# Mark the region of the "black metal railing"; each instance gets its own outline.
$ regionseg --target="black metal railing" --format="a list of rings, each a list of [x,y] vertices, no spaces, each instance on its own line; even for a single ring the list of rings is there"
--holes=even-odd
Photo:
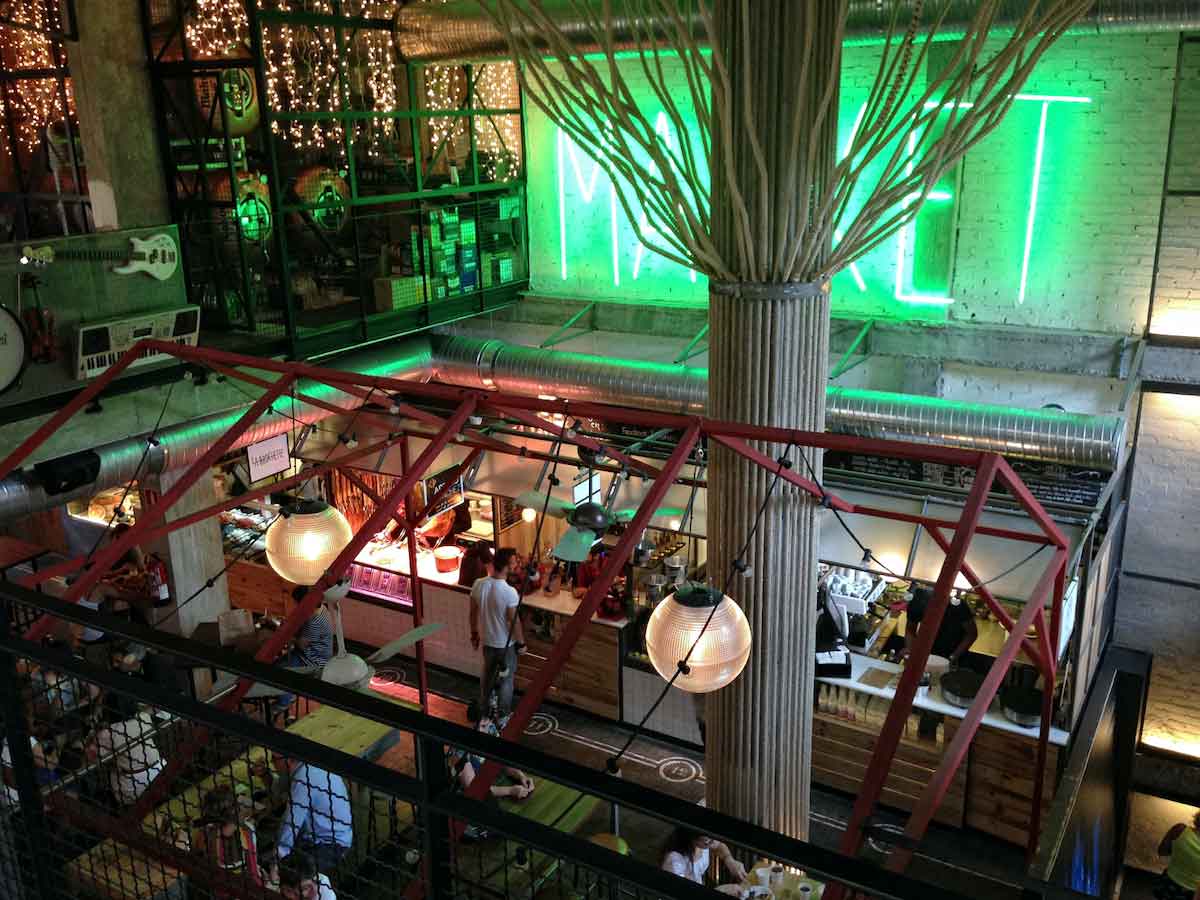
[[[18,880],[7,896],[42,898],[91,896],[112,898],[308,896],[292,888],[307,875],[311,892],[326,884],[343,900],[391,897],[712,897],[710,889],[662,870],[650,846],[635,846],[627,856],[611,837],[597,842],[595,832],[609,832],[612,810],[660,840],[680,825],[724,842],[740,860],[766,860],[786,868],[781,896],[804,900],[837,883],[857,894],[906,900],[951,900],[959,894],[762,829],[652,789],[438,718],[372,693],[350,690],[3,583],[0,587],[0,711],[7,741],[11,789],[0,801],[0,871]],[[237,674],[306,698],[312,712],[288,728],[275,728],[271,709],[227,711],[199,699],[173,674],[188,668]],[[527,777],[537,785],[529,801],[474,801],[460,790],[463,757],[516,769],[511,784]],[[86,660],[65,646],[25,641],[10,625],[45,613],[57,619],[57,633],[81,626],[104,632],[108,641],[86,647]],[[331,739],[335,733],[356,735],[355,746]],[[329,719],[324,729],[309,727],[320,715]]]

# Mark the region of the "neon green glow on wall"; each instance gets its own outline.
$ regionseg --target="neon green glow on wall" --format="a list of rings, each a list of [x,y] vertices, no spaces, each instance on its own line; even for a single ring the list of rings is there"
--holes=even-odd
[[[645,248],[638,235],[654,239],[654,228],[644,211],[631,223],[621,207],[610,179],[600,166],[544,116],[530,115],[526,133],[530,152],[529,186],[534,289],[600,299],[627,300],[673,305],[704,306],[708,286],[704,277]],[[937,310],[953,303],[950,282],[958,202],[957,172],[953,170],[931,190],[915,219],[888,241],[862,257],[833,279],[833,303],[882,314],[942,316]],[[1019,107],[1033,106],[1042,113],[1023,184],[1029,198],[1012,230],[1024,237],[1022,246],[1012,248],[1011,260],[1021,252],[1020,276],[1013,301],[1024,304],[1031,262],[1036,255],[1037,209],[1049,201],[1041,178],[1049,145],[1057,156],[1067,149],[1053,138],[1056,126],[1070,133],[1075,126],[1056,105],[1090,104],[1088,97],[1033,93],[1014,96]],[[697,159],[703,156],[694,126],[677,135],[667,114],[658,111],[654,116],[654,132],[668,151],[676,151],[680,140],[689,141]],[[863,94],[846,98],[839,143],[846,154],[866,112]],[[557,271],[550,275],[536,250],[548,250],[558,243]],[[863,173],[864,189],[881,174],[882,160]],[[906,147],[910,158],[918,150],[914,139]],[[954,112],[947,103],[945,123]],[[906,204],[918,199],[914,194],[904,199]],[[1009,251],[997,245],[998,256]],[[695,121],[685,113],[684,123]],[[555,164],[538,166],[538,160]]]

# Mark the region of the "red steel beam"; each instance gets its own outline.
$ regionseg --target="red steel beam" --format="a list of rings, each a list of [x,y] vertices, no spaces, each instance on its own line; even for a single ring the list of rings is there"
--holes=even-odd
[[[130,825],[95,808],[84,810],[78,801],[69,801],[58,791],[46,796],[46,804],[51,815],[60,818],[81,831],[101,837],[109,837],[117,844],[134,849],[164,866],[178,871],[214,892],[211,896],[224,897],[246,896],[261,900],[288,900],[284,896],[216,864],[203,854],[184,850],[160,840],[143,826]]]
[[[392,520],[399,525],[406,527],[410,522],[415,526],[429,517],[429,512],[451,489],[453,485],[452,480],[442,485],[426,503],[424,507],[406,520],[402,520],[393,515]],[[346,470],[341,473],[350,480],[371,500],[377,504],[382,502],[380,495],[350,470]],[[457,472],[456,478],[467,470],[483,452],[483,448],[474,448],[463,461],[454,466]],[[407,456],[406,443],[401,440],[402,456]]]
[[[971,585],[973,590],[983,598],[988,608],[1006,630],[1011,631],[1014,627],[1012,618],[969,564],[964,560],[961,571]],[[1028,638],[1023,638],[1022,647],[1027,656],[1037,665],[1040,670],[1045,671],[1047,665],[1041,652]],[[926,529],[932,538],[945,554],[950,552],[950,542],[944,535],[939,527]]]
[[[627,467],[656,478],[661,474],[657,467],[622,452],[589,436],[545,420],[536,414],[489,401],[484,401],[488,407],[497,411],[528,426],[557,436],[596,452],[601,452],[622,463]],[[571,436],[567,437],[569,431]]]
[[[394,444],[400,438],[390,438],[350,452],[333,461],[305,468],[295,475],[245,493],[169,522],[161,523],[149,529],[142,537],[142,543],[149,543],[176,530],[195,524],[213,516],[337,469],[349,461],[373,454]],[[38,570],[23,578],[19,583],[24,587],[33,588],[51,578],[75,571],[82,566],[87,556],[79,556]]]
[[[1066,549],[1070,546],[1067,538],[1022,480],[1007,462],[1001,457],[997,474],[1028,514],[1051,539],[1056,546]]]
[[[924,616],[916,640],[900,678],[840,845],[841,852],[849,856],[856,856],[863,840],[863,825],[872,813],[886,779],[905,724],[911,711],[918,684],[923,674],[957,574],[961,569],[966,552],[980,518],[1000,461],[996,453],[983,456],[967,500],[950,549],[942,565],[934,590],[934,595]],[[842,888],[833,884],[833,894],[828,900],[841,900]]]
[[[366,402],[374,402],[376,393],[383,392],[389,406],[398,415],[403,415],[429,424],[440,425],[443,419],[436,414],[422,410],[386,394],[387,390],[403,391],[424,387],[421,383],[390,377],[363,375],[295,362],[284,362],[232,353],[208,347],[193,347],[153,340],[144,342],[148,346],[220,371],[224,374],[254,384],[261,383],[261,379],[237,369],[240,365],[260,370],[292,374],[335,387]],[[454,390],[450,393],[437,392],[436,398],[460,403],[471,391]],[[507,446],[502,442],[476,431],[468,429],[480,442],[493,445],[493,449]],[[334,407],[337,414],[347,414],[348,410]],[[313,404],[329,409],[328,405],[318,401]],[[417,389],[417,395],[434,396]],[[309,397],[304,402],[313,402],[313,398]],[[391,426],[385,423],[383,427],[390,430]]]
[[[1031,802],[1030,828],[1026,846],[1027,858],[1031,863],[1036,853],[1040,832],[1047,760],[1055,682],[1053,678],[1044,682],[1039,732],[1038,749],[1036,760],[1036,770],[1034,774],[1034,790]]]
[[[339,469],[339,474],[350,482],[377,505],[382,503],[382,497],[373,489],[368,486],[351,468]],[[400,517],[394,510],[390,518],[395,524],[406,528],[408,523],[406,518]]]
[[[855,511],[855,506],[831,494],[827,494],[821,487],[812,481],[799,475],[793,470],[779,467],[778,462],[771,459],[742,440],[736,438],[713,435],[712,440],[723,445],[771,472],[778,471],[781,478],[798,487],[818,500],[823,500],[828,497],[831,507],[840,511],[849,513]]]
[[[699,438],[699,424],[692,422],[639,506],[638,510],[572,616],[563,628],[548,657],[530,684],[501,735],[511,741],[517,741],[542,702],[552,681],[557,677],[612,584],[622,569],[635,544],[679,472],[686,462]],[[502,767],[492,760],[487,760],[467,791],[467,796],[480,800],[484,800]]]
[[[294,392],[292,396],[305,404],[319,408],[336,415],[357,415],[360,421],[373,424],[387,432],[394,431],[395,423],[376,414],[360,410],[349,410],[306,393]],[[266,389],[270,386],[271,382],[222,364],[212,363],[208,367],[222,375],[241,380],[258,387]],[[374,391],[343,390],[343,392],[363,399],[363,405],[371,401],[371,395]]]
[[[412,615],[414,628],[418,628],[424,623],[423,584],[418,572],[418,555],[416,545],[415,517],[407,516],[405,524],[410,571],[410,593],[413,611]],[[428,712],[428,676],[424,640],[417,642],[415,652],[416,657],[419,701],[423,712]],[[410,467],[410,455],[407,437],[400,445],[402,471],[407,472]]]
[[[480,402],[509,408],[605,420],[620,412],[623,423],[684,431],[698,420],[704,434],[813,447],[825,450],[844,450],[977,468],[986,454],[982,451],[827,433],[723,421],[710,418],[635,409],[583,401],[546,400],[515,395],[346,372],[292,362],[284,363],[207,348],[195,348],[151,340],[143,342],[146,347],[205,364],[212,361],[269,371],[290,372],[335,386],[354,385],[397,391],[408,395],[457,403],[469,396],[479,396]]]
[[[1048,564],[999,654],[994,661],[954,737],[944,752],[939,766],[924,788],[914,807],[905,830],[906,837],[914,844],[923,838],[935,812],[949,790],[950,784],[967,754],[969,746],[1021,647],[1024,632],[1042,612],[1042,608],[1055,578],[1066,562],[1066,550],[1059,548]],[[886,866],[890,871],[903,872],[911,859],[912,851],[905,847],[895,847],[889,856]],[[1047,687],[1047,694],[1052,690],[1052,684]]]
[[[80,410],[89,404],[138,357],[145,343],[139,341],[87,387],[69,401],[48,420],[40,426],[15,449],[0,462],[0,479],[7,477],[33,452]]]
[[[254,655],[257,662],[272,663],[300,628],[306,623],[323,599],[325,590],[337,583],[369,540],[388,521],[394,508],[406,495],[443,448],[458,432],[475,407],[474,398],[468,397],[457,409],[415,462],[414,466],[399,479],[382,503],[341,552],[316,584],[310,588],[267,643]],[[206,729],[199,729],[194,739],[181,748],[148,787],[130,814],[135,821],[141,821],[161,800],[177,775],[206,739]],[[243,676],[219,704],[223,709],[231,710],[237,707],[254,682]]]
[[[160,500],[141,513],[133,525],[96,553],[91,566],[64,592],[61,599],[72,603],[89,592],[118,559],[142,540],[146,532],[163,518],[167,510],[202,477],[206,476],[214,463],[231,447],[237,437],[250,427],[262,414],[294,381],[294,376],[285,374],[250,407],[227,432],[215,441],[186,471],[172,487],[161,496]],[[53,617],[44,614],[26,633],[25,640],[39,641],[53,625]]]
[[[857,504],[853,504],[849,512],[921,525],[930,530],[941,528],[953,529],[958,526],[956,521],[923,515],[890,510]],[[997,537],[1009,540],[1050,545],[1054,543],[1052,539],[1040,533],[1027,532],[988,526],[981,524],[976,528],[976,534]]]

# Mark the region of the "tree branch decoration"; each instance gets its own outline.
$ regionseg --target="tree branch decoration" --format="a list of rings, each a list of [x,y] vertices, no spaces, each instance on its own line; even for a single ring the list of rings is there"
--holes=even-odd
[[[815,138],[836,113],[836,78],[812,104],[804,100],[815,49],[809,41],[789,60],[790,81],[779,85],[775,95],[790,98],[785,117],[772,114],[746,90],[743,119],[731,121],[729,97],[746,86],[746,73],[731,71],[714,33],[713,0],[567,0],[551,5],[576,20],[569,34],[543,0],[477,0],[507,42],[528,98],[611,177],[619,203],[632,224],[644,213],[648,225],[635,230],[648,249],[719,281],[824,282],[911,221],[946,170],[999,125],[1039,59],[1092,4],[1092,0],[1031,0],[1023,16],[999,38],[988,38],[1003,0],[980,0],[970,25],[939,68],[930,62],[930,49],[951,5],[946,1],[913,4],[907,21],[900,19],[901,3],[894,2],[876,76],[843,157],[825,174]],[[794,184],[769,184],[765,164],[739,183],[729,172],[729,194],[737,235],[735,258],[720,253],[712,238],[708,164],[715,147],[727,161],[734,130],[746,130],[755,159],[762,160],[765,129],[786,129]],[[699,149],[682,140],[669,147],[634,100],[629,78],[646,81],[677,134],[684,135],[684,111],[677,100],[680,70],[699,129]],[[753,191],[782,199],[769,220],[751,218],[746,199]],[[850,203],[869,166],[882,172],[859,206]],[[838,48],[844,35],[848,0],[797,0],[797,4],[838,3]],[[805,223],[783,247],[776,223]],[[743,33],[754,13],[751,0],[738,1]],[[600,50],[586,56],[578,50],[581,41]]]

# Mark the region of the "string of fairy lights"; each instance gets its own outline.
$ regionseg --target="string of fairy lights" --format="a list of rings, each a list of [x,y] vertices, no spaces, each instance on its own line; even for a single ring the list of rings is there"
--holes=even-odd
[[[0,94],[0,116],[11,116],[15,140],[20,147],[29,152],[35,151],[41,144],[47,129],[69,117],[73,123],[76,117],[75,99],[70,79],[65,79],[65,90],[61,90],[57,77],[18,78],[9,82]],[[0,68],[15,72],[54,68],[65,55],[61,41],[48,34],[62,29],[56,6],[43,0],[14,0],[5,11],[12,22],[28,27],[0,26]],[[12,149],[9,142],[1,142],[4,154],[11,155]]]
[[[263,29],[263,48],[269,104],[279,114],[341,111],[344,102],[339,78],[348,71],[351,90],[370,111],[385,115],[404,106],[402,84],[397,81],[398,53],[392,32],[380,29],[360,29],[345,52],[363,61],[361,66],[343,67],[334,28],[273,23]],[[467,75],[461,65],[429,66],[423,70],[425,108],[431,111],[458,112],[471,100],[477,109],[519,109],[519,86],[512,63],[491,63],[474,68],[474,98],[467,98]],[[195,0],[185,28],[190,48],[198,58],[214,58],[244,51],[249,42],[249,24],[243,0]],[[517,114],[477,118],[475,140],[481,169],[489,179],[521,166],[520,120]],[[272,128],[298,151],[344,151],[344,124],[331,118],[273,121]],[[468,118],[458,115],[430,118],[427,125],[433,157],[462,158],[468,145]],[[395,121],[383,115],[354,123],[354,136],[370,156],[382,155],[395,128]],[[342,0],[341,14],[386,20],[395,16],[397,0]],[[270,0],[269,7],[280,12],[332,13],[331,0]]]

